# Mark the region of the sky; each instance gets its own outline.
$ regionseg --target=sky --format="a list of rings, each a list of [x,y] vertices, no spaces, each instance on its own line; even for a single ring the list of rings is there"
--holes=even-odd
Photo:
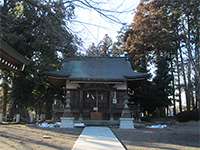
[[[108,34],[112,39],[114,42],[116,39],[117,33],[121,28],[123,25],[119,23],[117,23],[105,17],[94,10],[92,9],[76,7],[75,5],[75,14],[76,16],[72,21],[70,25],[71,30],[81,38],[83,42],[82,51],[85,51],[88,47],[93,42],[96,44],[103,38],[105,34]],[[95,6],[102,9],[105,9],[111,11],[118,11],[116,12],[102,12],[108,16],[111,15],[117,18],[122,23],[129,24],[133,21],[134,11],[139,3],[140,0],[95,0],[93,1],[100,2],[100,4]],[[117,13],[119,12],[124,12],[122,13]]]

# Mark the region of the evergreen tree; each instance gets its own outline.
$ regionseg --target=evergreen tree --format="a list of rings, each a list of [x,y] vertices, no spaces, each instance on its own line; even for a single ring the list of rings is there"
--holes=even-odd
[[[124,46],[125,40],[127,37],[130,30],[130,26],[125,25],[125,27],[124,25],[118,33],[117,37],[117,41],[113,43],[112,48],[112,55],[115,56],[119,56],[123,54],[124,54],[125,50],[125,44]]]
[[[112,45],[112,39],[107,35],[109,34],[105,34],[105,35],[101,41],[97,44],[97,45],[96,47],[94,43],[92,43],[91,47],[90,45],[87,51],[86,50],[86,55],[89,56],[109,56],[110,54],[111,49],[110,49]]]
[[[155,83],[157,91],[156,96],[158,97],[157,99],[161,102],[161,106],[163,107],[165,107],[172,103],[171,102],[169,98],[169,96],[171,96],[173,92],[173,91],[170,84],[173,78],[173,77],[170,73],[169,62],[169,58],[167,58],[164,56],[157,56],[158,58],[157,63],[156,61],[157,66],[156,75],[153,80],[154,84]]]
[[[19,73],[14,76],[13,83],[13,88],[12,92],[14,103],[13,107],[23,111],[28,107],[36,108],[42,108],[46,103],[51,102],[52,97],[47,97],[47,92],[50,87],[46,79],[47,79],[45,73],[50,70],[54,69],[59,68],[61,62],[61,58],[74,55],[76,51],[76,39],[74,35],[70,33],[67,26],[67,22],[73,17],[74,13],[74,7],[71,2],[65,4],[61,1],[41,1],[35,0],[31,1],[13,0],[5,0],[2,6],[0,6],[1,12],[1,20],[0,24],[1,30],[1,39],[3,39],[20,53],[29,59],[29,64],[23,73]],[[59,56],[58,53],[60,53],[63,57]]]
[[[86,55],[89,56],[100,56],[99,48],[98,50],[94,43],[91,44],[93,45],[90,45],[86,52]]]
[[[170,20],[169,12],[167,12],[166,2],[158,1],[146,1],[140,3],[138,7],[130,30],[126,39],[126,44],[125,42],[126,49],[129,53],[132,59],[134,68],[139,71],[146,72],[150,72],[149,68],[152,69],[152,66],[156,67],[157,69],[155,76],[151,84],[144,85],[143,89],[148,89],[157,91],[152,94],[146,91],[147,97],[150,97],[147,95],[151,94],[152,100],[152,105],[156,105],[151,107],[155,109],[158,106],[162,107],[170,104],[169,101],[170,101],[169,97],[172,92],[169,92],[173,87],[170,86],[173,78],[169,77],[171,68],[168,63],[174,59],[175,44],[174,41],[176,38],[173,33],[173,29],[171,25]],[[146,98],[145,97],[143,101],[148,103]],[[149,88],[145,86],[150,86]]]

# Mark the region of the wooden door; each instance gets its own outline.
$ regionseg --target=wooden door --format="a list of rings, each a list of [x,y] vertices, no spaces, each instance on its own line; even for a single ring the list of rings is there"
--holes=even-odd
[[[108,112],[109,112],[109,91],[103,90],[87,90],[89,91],[84,91],[84,109],[85,109],[89,110],[90,114],[90,118],[95,120],[99,120],[104,119],[105,113]]]
[[[98,98],[97,96],[98,102],[98,110],[99,112],[103,112],[104,113],[109,111],[109,92],[107,91],[98,91]]]

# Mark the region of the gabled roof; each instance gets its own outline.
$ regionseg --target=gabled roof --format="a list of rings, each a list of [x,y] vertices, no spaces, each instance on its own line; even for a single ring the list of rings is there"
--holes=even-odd
[[[65,78],[71,80],[80,80],[89,81],[93,80],[98,81],[124,81],[130,78],[130,79],[143,78],[147,75],[146,74],[133,71],[133,70],[129,61],[124,57],[76,57],[72,58],[67,58],[64,62],[60,70],[58,71],[52,71],[48,73],[49,76],[54,77],[60,77]]]

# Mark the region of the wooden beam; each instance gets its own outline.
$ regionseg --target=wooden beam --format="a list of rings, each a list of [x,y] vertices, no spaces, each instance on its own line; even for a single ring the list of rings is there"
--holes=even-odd
[[[134,81],[141,80],[145,80],[147,78],[135,78],[133,79],[127,79],[127,81]]]
[[[69,82],[74,83],[96,83],[109,84],[116,84],[119,83],[117,84],[121,83],[125,83],[125,81],[74,81],[72,80]]]
[[[57,79],[66,79],[64,80],[68,79],[66,77],[62,77],[52,76],[48,76],[48,78]]]

